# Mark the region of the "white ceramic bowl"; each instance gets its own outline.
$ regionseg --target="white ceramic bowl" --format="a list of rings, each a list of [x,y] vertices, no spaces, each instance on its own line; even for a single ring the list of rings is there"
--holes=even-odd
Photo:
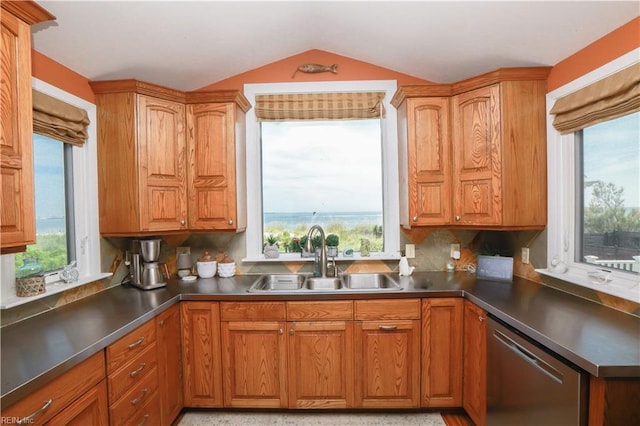
[[[236,270],[236,266],[235,262],[230,262],[232,263],[220,263],[218,266],[218,275],[221,277],[231,277],[235,275]]]
[[[198,274],[201,278],[210,278],[214,276],[216,272],[217,265],[217,261],[198,261],[196,265]]]

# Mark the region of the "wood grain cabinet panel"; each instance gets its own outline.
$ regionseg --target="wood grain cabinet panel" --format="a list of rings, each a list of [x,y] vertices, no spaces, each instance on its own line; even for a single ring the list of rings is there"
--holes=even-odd
[[[180,303],[182,330],[182,349],[184,404],[187,407],[222,407],[223,403],[222,384],[222,372],[219,304],[215,302],[196,302],[190,301]]]
[[[209,229],[242,231],[246,228],[245,183],[245,163],[244,132],[241,125],[244,121],[244,111],[233,102],[221,103],[191,104],[187,106],[187,115],[189,158],[189,174],[188,178],[189,198],[189,229]]]
[[[422,352],[421,356],[422,378],[422,407],[460,407],[462,403],[462,387],[463,315],[463,298],[434,298],[422,300]]]
[[[33,131],[32,114],[31,55],[31,36],[30,25],[55,18],[34,2],[13,2],[3,1],[1,5],[0,22],[1,46],[0,51],[0,103],[2,112],[0,116],[0,192],[1,196],[0,211],[0,247],[4,253],[24,250],[24,246],[35,243],[35,214],[33,154],[32,135]]]
[[[464,300],[464,326],[463,330],[464,336],[463,361],[463,406],[466,412],[476,425],[481,426],[486,425],[487,383],[487,351],[486,312],[471,302]]]
[[[183,384],[181,349],[181,327],[179,305],[176,304],[157,316],[155,320],[156,328],[158,372],[159,378],[159,393],[158,397],[160,409],[160,424],[164,426],[170,426],[183,408]]]
[[[300,322],[296,321],[287,323],[289,338],[288,372],[289,376],[289,408],[350,408],[354,406],[354,394],[353,321],[316,321]]]
[[[92,388],[54,417],[48,422],[48,426],[85,426],[89,425],[96,426],[107,426],[109,423],[109,419],[106,381],[102,380],[99,384]]]

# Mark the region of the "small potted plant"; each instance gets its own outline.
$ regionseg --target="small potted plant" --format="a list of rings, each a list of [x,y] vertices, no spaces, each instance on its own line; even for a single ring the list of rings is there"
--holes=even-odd
[[[327,247],[327,256],[332,257],[337,257],[338,254],[339,236],[335,234],[330,234],[326,236],[325,243]]]
[[[279,249],[277,241],[278,241],[277,237],[271,234],[270,233],[268,237],[267,237],[264,249],[264,254],[265,258],[269,258],[274,259],[279,257]]]

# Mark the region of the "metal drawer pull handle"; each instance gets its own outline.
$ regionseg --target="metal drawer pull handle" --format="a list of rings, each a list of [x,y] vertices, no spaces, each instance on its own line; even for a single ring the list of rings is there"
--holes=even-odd
[[[148,391],[148,388],[143,388],[142,391],[141,396],[130,401],[132,405],[137,405],[146,395]]]
[[[20,419],[15,423],[18,424],[30,424],[34,422],[32,421],[48,409],[52,403],[52,399],[47,400],[42,407],[30,415],[26,417]]]
[[[379,328],[380,330],[385,331],[392,331],[397,330],[397,325],[380,325]]]
[[[142,421],[137,425],[140,426],[144,426],[146,423],[149,417],[149,415],[148,413],[144,415]]]
[[[130,349],[133,349],[142,344],[145,338],[144,336],[142,337],[140,337],[137,341],[133,343],[128,345],[129,350]]]
[[[129,374],[132,378],[136,376],[146,367],[146,363],[142,363],[139,368],[135,370],[130,372]]]

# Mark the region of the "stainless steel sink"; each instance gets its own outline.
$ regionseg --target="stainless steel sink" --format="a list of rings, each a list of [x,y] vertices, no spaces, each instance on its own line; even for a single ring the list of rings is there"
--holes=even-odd
[[[347,289],[352,290],[366,291],[369,290],[400,290],[401,288],[397,282],[393,278],[386,274],[378,273],[361,273],[357,274],[348,274],[344,275],[344,282]]]
[[[379,273],[360,273],[356,274],[345,274],[337,278],[331,277],[315,277],[304,274],[270,274],[260,275],[247,291],[253,293],[276,293],[281,294],[307,292],[323,292],[376,291],[380,290],[387,291],[398,291],[402,289],[396,280],[387,274]]]

